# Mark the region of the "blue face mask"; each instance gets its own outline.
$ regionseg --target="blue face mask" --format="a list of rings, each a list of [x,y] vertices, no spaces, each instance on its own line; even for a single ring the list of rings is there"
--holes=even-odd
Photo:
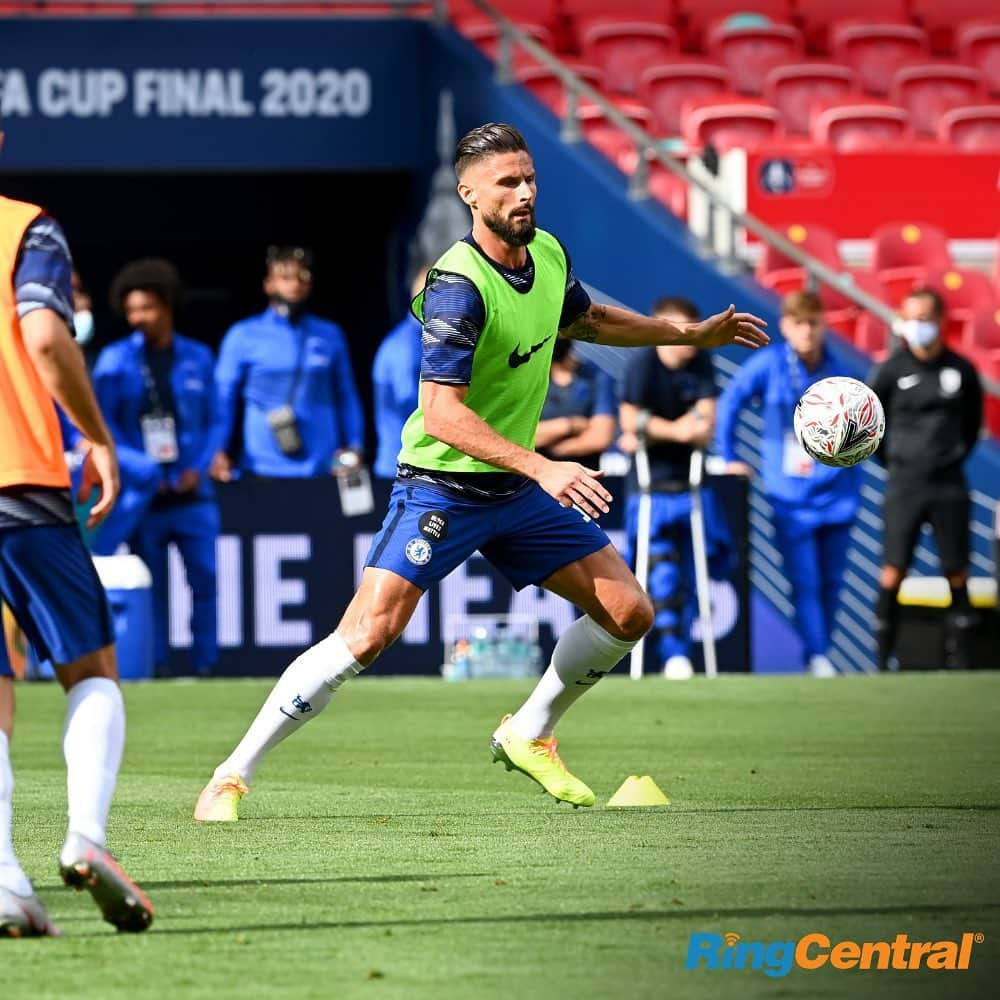
[[[902,321],[899,328],[901,336],[912,348],[925,349],[931,346],[939,337],[939,328],[937,323],[924,320],[909,319]]]
[[[93,315],[90,310],[82,310],[74,313],[73,324],[75,341],[81,345],[85,345],[93,338],[95,325]]]

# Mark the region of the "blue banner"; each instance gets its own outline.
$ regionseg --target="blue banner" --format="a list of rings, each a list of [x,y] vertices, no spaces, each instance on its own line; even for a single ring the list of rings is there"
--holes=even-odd
[[[423,101],[421,55],[431,40],[425,23],[405,20],[173,20],[33,19],[0,19],[0,114],[7,137],[0,168],[5,171],[146,170],[409,170],[425,165],[433,153],[433,101]]]
[[[220,676],[277,675],[297,654],[332,631],[355,592],[374,533],[378,531],[388,504],[388,483],[376,482],[376,511],[363,517],[345,517],[341,512],[336,482],[332,478],[303,480],[253,480],[234,482],[216,490],[222,514],[222,534],[217,543]],[[378,659],[378,674],[437,674],[457,624],[470,616],[500,614],[536,621],[546,658],[556,638],[579,615],[568,602],[535,586],[517,592],[482,556],[474,556],[424,596],[402,637]],[[712,480],[721,499],[736,551],[729,577],[713,581],[712,600],[720,670],[749,671],[749,626],[746,551],[746,480],[725,475]],[[171,668],[180,675],[189,671],[191,597],[179,554],[172,547],[169,560]],[[622,517],[626,500],[622,481],[613,478],[607,483],[616,501],[601,523],[619,549],[623,548]],[[647,670],[658,671],[655,639],[646,643]],[[695,661],[700,662],[700,644],[695,645]]]

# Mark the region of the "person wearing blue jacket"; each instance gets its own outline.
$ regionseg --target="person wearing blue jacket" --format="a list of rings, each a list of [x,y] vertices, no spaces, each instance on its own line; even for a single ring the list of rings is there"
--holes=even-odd
[[[305,306],[312,289],[312,256],[300,246],[269,249],[263,288],[270,301],[266,311],[234,324],[223,338],[215,373],[219,410],[217,450],[211,474],[224,482],[233,477],[234,463],[242,474],[281,478],[311,478],[353,468],[361,461],[364,436],[363,413],[355,385],[346,337],[338,325],[307,312]],[[243,427],[241,454],[236,463],[227,451],[242,403]]]
[[[780,329],[784,339],[759,352],[741,366],[719,399],[716,424],[717,449],[728,464],[728,471],[752,475],[753,469],[738,460],[735,452],[737,415],[754,400],[763,410],[761,471],[763,491],[774,509],[775,542],[794,596],[796,628],[804,644],[807,667],[815,676],[832,676],[837,672],[828,657],[834,615],[846,565],[850,529],[859,508],[861,468],[837,469],[814,462],[799,446],[793,430],[793,414],[798,399],[811,384],[823,378],[851,374],[831,354],[826,346],[822,304],[814,293],[802,291],[788,294],[782,302]]]
[[[174,266],[165,260],[149,259],[129,263],[112,282],[111,303],[122,311],[135,332],[103,349],[92,373],[98,400],[120,451],[129,450],[146,472],[153,468],[155,487],[127,541],[148,566],[153,579],[155,659],[159,673],[165,669],[168,657],[168,603],[167,548],[172,541],[178,548],[192,592],[192,667],[198,675],[210,674],[218,658],[216,616],[216,544],[221,522],[208,472],[214,451],[216,413],[212,354],[208,348],[174,331],[174,313],[180,294],[180,279]]]
[[[389,480],[395,479],[403,425],[419,405],[420,371],[422,352],[422,325],[408,308],[405,316],[384,338],[377,351],[373,362],[372,375],[374,395],[374,412],[377,447],[373,470],[376,477]],[[423,266],[415,274],[411,290],[412,300],[424,289],[429,267]]]

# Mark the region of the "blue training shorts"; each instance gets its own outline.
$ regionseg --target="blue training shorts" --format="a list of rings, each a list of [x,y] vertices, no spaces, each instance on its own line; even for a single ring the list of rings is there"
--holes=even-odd
[[[104,590],[77,526],[73,524],[22,527],[0,530],[0,595],[10,608],[40,660],[49,660],[58,665],[72,662],[113,642],[114,634],[110,611]],[[0,676],[11,676],[11,671],[5,643],[0,640]]]
[[[425,590],[449,574],[477,550],[499,570],[518,591],[532,584],[539,584],[561,568],[610,544],[602,528],[575,508],[565,508],[532,481],[507,500],[479,502],[459,497],[455,493],[423,484],[397,481],[391,494],[389,510],[367,556],[366,566],[390,570]]]

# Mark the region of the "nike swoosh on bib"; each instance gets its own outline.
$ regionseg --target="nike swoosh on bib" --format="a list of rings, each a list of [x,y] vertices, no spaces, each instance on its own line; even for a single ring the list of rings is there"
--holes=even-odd
[[[529,350],[521,355],[515,348],[510,355],[508,360],[510,368],[516,368],[523,364],[527,363],[535,353],[539,350],[554,336],[551,334],[540,342],[531,346]]]
[[[909,375],[903,376],[897,380],[897,385],[900,390],[907,390],[917,385],[921,380],[921,376],[918,374],[913,374]]]

